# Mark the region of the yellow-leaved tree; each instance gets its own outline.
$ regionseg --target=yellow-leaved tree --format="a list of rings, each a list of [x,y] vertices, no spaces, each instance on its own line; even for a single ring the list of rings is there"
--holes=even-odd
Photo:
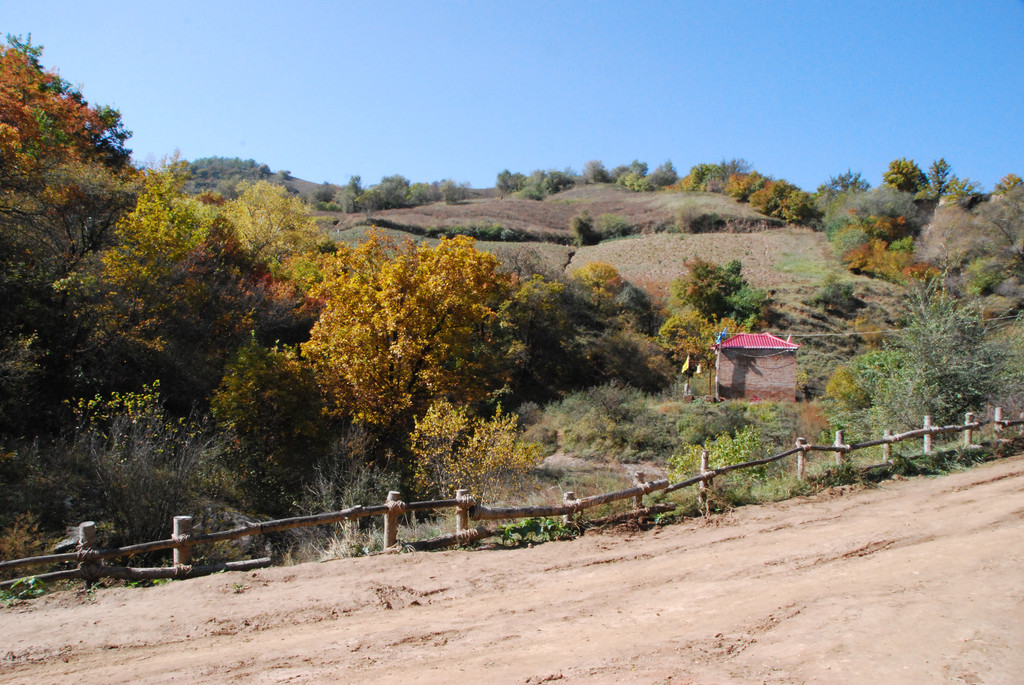
[[[424,416],[416,421],[410,440],[416,463],[416,477],[419,486],[427,491],[444,496],[452,496],[458,488],[466,488],[478,499],[493,499],[500,493],[512,498],[521,494],[525,477],[540,461],[540,451],[537,445],[523,441],[520,437],[515,416],[502,413],[500,406],[492,418],[470,418],[464,409],[442,400],[431,406]]]
[[[314,286],[310,295],[323,301],[324,308],[303,349],[337,414],[353,418],[381,436],[411,425],[412,417],[422,413],[435,398],[445,397],[459,402],[481,400],[499,379],[496,334],[498,308],[511,287],[509,278],[498,270],[499,262],[494,255],[476,250],[471,238],[442,239],[437,246],[417,245],[411,241],[400,243],[374,232],[365,243],[355,247],[341,246],[335,254],[325,257],[322,267],[322,281]]]
[[[235,228],[238,241],[252,259],[269,262],[280,262],[288,256],[310,251],[316,246],[319,233],[305,203],[300,199],[291,196],[284,187],[261,181],[253,184],[243,180],[238,186],[239,197],[225,204],[223,213]]]

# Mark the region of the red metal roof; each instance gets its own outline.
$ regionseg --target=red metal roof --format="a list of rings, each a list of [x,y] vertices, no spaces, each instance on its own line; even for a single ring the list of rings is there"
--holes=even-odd
[[[720,344],[720,348],[787,349],[796,350],[800,345],[789,342],[771,334],[763,333],[758,334],[742,333],[730,337]]]

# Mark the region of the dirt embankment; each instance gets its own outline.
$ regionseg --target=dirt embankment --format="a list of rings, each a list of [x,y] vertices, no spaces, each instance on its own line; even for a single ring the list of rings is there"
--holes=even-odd
[[[469,677],[492,683],[586,682],[691,683],[1019,683],[1024,664],[1024,457],[1015,457],[942,478],[889,482],[867,490],[834,489],[816,496],[647,531],[592,532],[578,540],[527,549],[408,554],[344,560],[178,582],[148,589],[107,589],[88,597],[68,592],[0,612],[0,680],[6,683],[85,682],[247,682],[448,683]]]

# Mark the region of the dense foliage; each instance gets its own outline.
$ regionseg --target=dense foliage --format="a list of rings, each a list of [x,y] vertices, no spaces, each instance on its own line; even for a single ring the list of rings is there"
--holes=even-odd
[[[721,265],[694,258],[668,292],[627,279],[615,266],[589,256],[583,247],[636,232],[619,204],[593,216],[575,209],[562,215],[579,249],[561,269],[482,251],[472,237],[507,241],[516,236],[496,224],[448,225],[421,232],[421,243],[372,232],[361,242],[337,245],[314,219],[315,210],[372,214],[424,204],[473,202],[476,192],[454,179],[417,183],[395,173],[370,186],[354,175],[346,185],[308,184],[254,161],[211,157],[187,163],[173,158],[144,170],[133,165],[118,111],[91,104],[63,78],[41,66],[41,49],[11,36],[0,48],[0,481],[0,552],[19,555],[39,551],[25,540],[35,534],[58,536],[69,522],[103,520],[106,542],[166,537],[171,514],[190,512],[212,519],[229,509],[260,517],[338,508],[400,486],[406,496],[440,494],[465,486],[484,496],[514,493],[546,448],[617,460],[691,460],[697,445],[710,441],[719,452],[748,450],[755,430],[760,445],[786,444],[797,430],[822,429],[811,408],[679,402],[683,385],[713,364],[713,336],[786,320],[782,304],[745,280],[738,259]],[[668,160],[652,170],[640,159],[611,169],[592,159],[579,175],[570,169],[497,174],[496,193],[540,201],[584,184],[617,184],[608,191],[634,202],[633,192],[725,193],[768,216],[824,230],[850,270],[902,283],[926,276],[932,285],[910,300],[905,333],[837,370],[828,388],[834,425],[859,426],[884,415],[915,424],[926,410],[942,421],[1017,389],[1020,380],[1004,362],[1019,346],[1012,334],[995,343],[989,325],[955,296],[981,296],[999,312],[1016,310],[1024,298],[1024,182],[1009,173],[988,200],[940,158],[925,174],[911,160],[896,160],[877,189],[851,171],[832,178],[812,195],[736,160],[694,165],[682,179]],[[833,279],[811,301],[842,326],[855,298],[850,284]]]

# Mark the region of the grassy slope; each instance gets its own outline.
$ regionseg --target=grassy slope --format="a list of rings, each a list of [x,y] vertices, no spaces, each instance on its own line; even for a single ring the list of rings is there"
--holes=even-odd
[[[773,306],[767,328],[779,335],[814,333],[818,336],[795,339],[803,345],[799,359],[814,392],[820,393],[830,372],[859,348],[860,338],[820,335],[849,333],[856,317],[884,328],[890,322],[902,289],[886,282],[850,274],[835,256],[823,234],[799,226],[775,227],[748,206],[723,195],[696,193],[634,193],[618,186],[600,185],[577,188],[539,201],[480,197],[455,206],[439,204],[377,213],[373,217],[417,227],[495,224],[528,234],[534,241],[521,243],[478,243],[479,247],[494,252],[509,263],[528,264],[533,270],[553,276],[598,260],[615,266],[623,277],[648,291],[658,303],[666,302],[670,282],[686,273],[686,260],[699,257],[720,264],[737,258],[743,263],[743,274],[753,285],[771,291]],[[618,214],[643,231],[641,235],[604,241],[597,245],[580,248],[545,240],[568,242],[570,220],[585,209],[594,219],[603,214]],[[854,285],[855,306],[841,315],[808,304],[829,274]],[[657,230],[700,215],[717,215],[733,230],[755,232],[678,233]],[[369,229],[365,215],[324,215],[323,222],[338,222],[334,228],[339,239],[352,243],[362,240]],[[407,232],[384,230],[395,237],[408,237]]]

